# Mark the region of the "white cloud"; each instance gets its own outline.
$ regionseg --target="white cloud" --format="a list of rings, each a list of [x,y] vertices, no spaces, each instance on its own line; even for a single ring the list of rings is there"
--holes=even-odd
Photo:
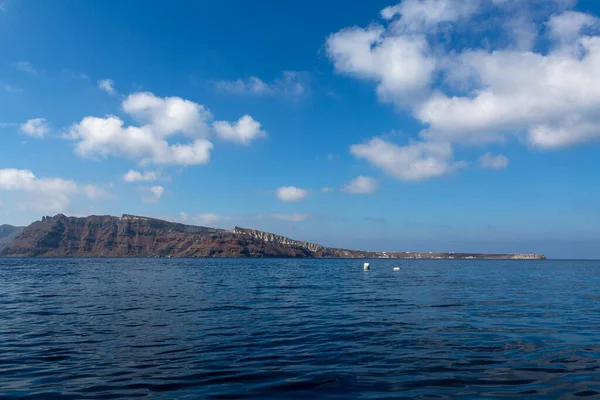
[[[182,222],[186,222],[190,219],[189,214],[188,214],[185,212],[181,212],[180,215],[180,219]]]
[[[210,130],[207,121],[212,118],[212,114],[202,105],[177,97],[170,97],[160,98],[149,92],[140,92],[129,95],[123,102],[122,107],[125,112],[132,116],[140,122],[145,124],[144,127],[159,135],[166,136],[178,133],[194,138],[207,136]]]
[[[115,197],[114,195],[110,193],[107,189],[94,185],[84,185],[81,190],[86,196],[92,200],[100,200],[111,199]]]
[[[67,77],[73,79],[89,80],[90,78],[88,75],[82,72],[72,70],[68,69],[62,69],[62,74]]]
[[[421,97],[428,89],[438,62],[432,54],[429,44],[424,35],[399,36],[387,35],[385,29],[378,24],[365,29],[356,27],[346,29],[329,36],[326,43],[326,51],[332,61],[337,72],[373,81],[377,84],[377,93],[383,101],[394,101],[400,104],[409,104],[417,98]]]
[[[142,173],[138,171],[133,170],[129,170],[128,172],[123,175],[123,180],[126,182],[147,182],[156,181],[159,177],[159,173],[151,171],[147,171]]]
[[[442,23],[456,21],[462,18],[469,17],[478,10],[480,1],[476,0],[403,0],[397,5],[384,8],[381,12],[381,18],[388,20],[401,16],[394,23],[393,28],[402,32],[413,33],[425,32],[435,28]]]
[[[560,42],[567,43],[574,43],[580,36],[582,29],[595,27],[597,30],[598,26],[598,18],[589,14],[571,11],[567,11],[563,13],[552,15],[547,23],[550,32],[549,33],[552,38]]]
[[[28,73],[36,75],[38,74],[38,72],[29,62],[25,61],[21,61],[12,63],[13,67],[22,71]]]
[[[390,175],[400,180],[407,181],[419,181],[445,175],[465,165],[465,163],[452,161],[452,149],[449,145],[436,142],[415,142],[405,146],[399,146],[379,138],[374,138],[364,144],[358,144],[351,146],[351,153],[358,158],[366,159],[371,164],[383,170]]]
[[[216,82],[217,88],[222,91],[237,94],[255,95],[259,96],[264,95],[278,95],[295,97],[299,97],[307,93],[308,89],[308,78],[306,73],[294,71],[284,71],[281,77],[276,79],[272,82],[268,83],[255,76],[252,76],[245,80],[223,81]]]
[[[322,193],[330,193],[334,191],[334,189],[327,187],[323,187],[321,190]]]
[[[140,127],[131,126],[123,127],[124,122],[115,116],[109,116],[105,118],[86,117],[79,123],[72,126],[70,130],[70,138],[78,141],[75,150],[78,155],[86,157],[115,155],[139,161],[142,164],[170,164],[189,165],[206,164],[210,159],[210,151],[213,147],[212,143],[204,139],[198,139],[192,143],[170,145],[161,135],[157,135],[151,128],[146,126]]]
[[[244,115],[235,123],[230,123],[226,121],[214,121],[213,126],[218,136],[222,139],[244,144],[248,144],[256,138],[264,137],[268,134],[261,129],[261,124],[248,115]]]
[[[416,117],[429,126],[428,134],[429,138],[442,138],[455,142],[486,142],[503,140],[506,134],[526,133],[529,142],[534,146],[542,148],[557,148],[585,142],[600,137],[600,132],[597,128],[600,122],[595,111],[600,107],[600,86],[594,83],[600,78],[600,37],[580,38],[576,46],[567,48],[562,46],[546,55],[536,53],[513,51],[498,51],[491,53],[482,50],[462,53],[460,61],[469,72],[467,79],[479,82],[483,88],[475,92],[473,96],[450,96],[439,93],[416,108]],[[575,48],[584,50],[584,54],[573,53]]]
[[[286,187],[281,187],[276,190],[276,195],[279,200],[286,202],[293,202],[301,200],[305,198],[309,195],[309,192],[306,190],[291,186],[284,186]]]
[[[378,185],[377,180],[373,178],[369,177],[362,176],[358,176],[347,184],[344,188],[344,191],[354,194],[371,194],[376,192]]]
[[[76,195],[83,195],[92,200],[99,200],[111,198],[114,196],[104,189],[94,185],[86,185],[80,186],[75,181],[58,178],[39,178],[32,172],[28,170],[10,169],[0,169],[0,191],[10,191],[23,192],[28,195],[26,199],[15,206],[20,209],[30,209],[43,212],[65,212],[69,207],[71,202],[71,198]]]
[[[272,88],[266,83],[259,78],[255,77],[251,77],[244,81],[240,79],[233,81],[222,81],[216,82],[216,85],[220,90],[233,93],[244,94],[249,93],[258,95],[274,93],[273,92]]]
[[[159,185],[155,185],[157,186],[145,187],[141,188],[143,193],[142,198],[142,202],[150,204],[155,204],[159,202],[164,192],[164,187]]]
[[[478,163],[480,168],[491,169],[504,169],[508,166],[509,162],[508,158],[502,155],[493,155],[490,153],[486,153],[479,157]]]
[[[111,79],[102,79],[104,80],[99,80],[97,83],[97,87],[101,90],[105,91],[107,93],[112,96],[116,96],[117,92],[114,85],[114,81]]]
[[[307,214],[301,214],[295,213],[293,214],[270,214],[270,217],[275,219],[278,220],[288,222],[301,222],[306,220],[311,216]]]
[[[179,98],[160,99],[149,93],[138,93],[129,96],[123,103],[124,110],[146,124],[140,127],[132,126],[124,127],[124,122],[116,116],[108,116],[104,118],[86,117],[79,123],[71,126],[69,138],[77,140],[76,153],[83,157],[116,155],[136,160],[143,164],[172,164],[187,165],[206,164],[210,159],[210,154],[213,144],[205,139],[199,138],[186,144],[169,144],[165,137],[178,133],[182,133],[188,136],[201,136],[207,133],[207,125],[203,118],[209,117],[202,106]]]
[[[32,137],[36,137],[40,138],[45,136],[46,134],[50,132],[50,127],[45,118],[34,118],[36,119],[31,119],[22,124],[21,124],[20,128],[21,132],[27,135]]]
[[[177,97],[160,98],[148,92],[130,94],[122,103],[123,111],[139,122],[140,126],[132,125],[128,126],[118,117],[111,115],[102,118],[89,116],[82,119],[79,123],[73,124],[65,137],[76,141],[75,152],[82,157],[99,157],[118,156],[137,161],[142,165],[156,164],[195,165],[208,163],[213,145],[206,137],[216,133],[223,137],[245,143],[266,133],[260,129],[260,124],[247,114],[236,123],[217,121],[214,130],[209,124],[213,117],[209,110],[202,105]],[[187,139],[184,143],[178,142],[173,143],[173,138],[182,136]]]
[[[592,14],[570,11],[575,2],[566,0],[522,1],[518,0],[466,1],[434,0],[405,0],[381,11],[383,22],[365,27],[349,27],[327,37],[326,50],[337,72],[373,82],[380,99],[411,111],[414,117],[426,127],[408,146],[387,146],[379,139],[364,145],[353,145],[352,154],[365,159],[401,180],[421,180],[444,175],[466,164],[452,161],[454,146],[484,145],[513,138],[542,149],[555,149],[600,140],[600,84],[600,20]],[[456,36],[464,37],[467,44],[448,39]],[[382,150],[381,156],[375,152],[374,148]]]

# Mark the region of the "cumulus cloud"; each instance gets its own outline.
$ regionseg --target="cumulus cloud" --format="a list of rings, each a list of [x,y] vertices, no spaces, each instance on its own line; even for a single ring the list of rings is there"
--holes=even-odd
[[[279,200],[286,202],[293,202],[301,200],[305,198],[309,195],[309,192],[306,190],[291,186],[284,186],[286,187],[281,187],[276,190],[276,195]]]
[[[148,187],[141,187],[142,193],[142,202],[149,204],[155,204],[159,202],[164,192],[164,187],[159,185]]]
[[[114,155],[139,161],[142,165],[153,164],[199,165],[207,163],[210,159],[210,152],[213,147],[212,143],[205,139],[199,139],[186,144],[169,144],[167,140],[150,126],[137,127],[133,126],[124,127],[124,122],[116,116],[108,116],[104,118],[92,117],[86,117],[79,123],[71,126],[69,138],[78,141],[75,150],[77,154],[83,157],[90,157],[97,156],[106,157],[110,155]]]
[[[510,0],[462,1],[440,0],[406,0],[381,10],[382,22],[365,27],[349,27],[332,34],[326,40],[325,48],[336,72],[372,82],[381,101],[390,102],[411,113],[424,127],[413,141],[405,146],[393,145],[386,149],[379,140],[352,147],[352,154],[368,161],[401,180],[420,180],[442,176],[464,165],[452,160],[454,146],[484,145],[513,138],[539,149],[558,149],[600,139],[600,118],[596,111],[600,106],[600,25],[594,14],[571,11],[574,2],[565,0],[525,1]],[[466,38],[470,45],[446,39],[457,35]],[[379,157],[373,152],[374,148],[381,148],[383,156]]]
[[[159,135],[167,136],[176,133],[182,133],[189,137],[202,137],[208,135],[209,131],[209,127],[207,121],[212,118],[212,114],[205,106],[177,97],[169,97],[161,98],[149,92],[138,92],[130,95],[123,101],[122,106],[123,110],[143,124],[149,130]]]
[[[489,169],[504,169],[508,166],[509,162],[508,158],[502,155],[493,155],[490,153],[486,153],[479,157],[478,163],[480,168]]]
[[[600,136],[598,128],[600,120],[595,111],[600,105],[600,87],[594,83],[600,76],[600,37],[579,39],[578,47],[584,51],[585,55],[565,54],[563,47],[547,55],[509,51],[498,51],[491,53],[479,50],[463,53],[459,60],[470,72],[467,79],[479,81],[483,87],[471,96],[454,96],[438,93],[416,108],[415,116],[429,127],[427,135],[432,138],[442,138],[456,142],[489,142],[502,140],[506,134],[525,132],[529,143],[535,147],[546,148],[563,147],[589,141]]]
[[[409,104],[416,99],[421,97],[428,89],[438,62],[431,52],[429,44],[423,35],[405,36],[400,35],[388,36],[383,26],[376,25],[364,29],[356,27],[346,29],[329,36],[326,43],[326,51],[332,61],[337,72],[376,82],[378,95],[385,101],[394,101],[400,104]]]
[[[392,27],[394,31],[399,31],[403,33],[421,33],[433,29],[437,29],[440,24],[457,21],[462,18],[469,17],[479,9],[480,0],[404,0],[396,5],[384,8],[380,13],[382,18],[386,20],[391,20],[398,16],[401,17],[395,20]]]
[[[352,145],[350,151],[355,157],[367,160],[372,165],[380,168],[388,174],[400,180],[407,181],[419,181],[444,175],[458,168],[465,166],[464,162],[452,162],[452,148],[447,144],[432,142],[415,142],[405,146],[400,146],[379,138],[373,138],[368,143]]]
[[[550,36],[555,40],[565,43],[572,43],[579,39],[582,30],[586,28],[593,28],[598,29],[599,22],[597,17],[586,13],[571,11],[565,11],[564,13],[552,15],[548,21],[547,24]]]
[[[36,75],[39,73],[38,72],[29,62],[25,61],[21,61],[12,63],[13,67],[22,71],[31,74]]]
[[[216,87],[222,91],[237,94],[254,95],[258,96],[267,95],[280,95],[294,97],[299,97],[307,93],[308,89],[308,78],[306,73],[295,71],[284,71],[280,77],[269,83],[264,81],[258,77],[252,76],[245,80],[223,81],[216,82]]]
[[[236,123],[232,123],[225,121],[214,121],[213,126],[218,136],[222,139],[244,144],[248,144],[256,138],[264,137],[268,134],[261,129],[261,124],[248,115],[243,115]]]
[[[149,182],[157,180],[160,175],[156,172],[150,171],[142,172],[144,173],[134,170],[130,170],[123,175],[123,180],[130,183],[133,182]]]
[[[30,209],[42,212],[65,212],[70,206],[72,197],[76,195],[82,195],[92,200],[101,200],[115,197],[105,189],[101,187],[93,185],[79,185],[75,181],[58,178],[39,178],[32,172],[28,170],[14,169],[8,169],[0,169],[0,191],[7,191],[22,192],[28,195],[24,201],[20,202],[16,207],[20,209]]]
[[[32,137],[42,138],[48,133],[50,132],[50,127],[48,123],[45,118],[35,118],[27,121],[20,126],[20,131],[25,134]]]
[[[141,165],[156,164],[196,165],[208,163],[213,144],[206,138],[215,133],[225,139],[247,144],[254,139],[267,134],[261,128],[261,124],[247,114],[235,123],[216,121],[212,129],[210,122],[213,117],[211,112],[204,106],[178,97],[170,97],[160,98],[148,92],[130,94],[122,103],[122,110],[141,124],[127,126],[118,116],[110,115],[102,118],[89,116],[71,126],[66,137],[77,142],[75,148],[77,154],[84,157],[99,157],[118,156],[138,161]],[[172,142],[172,138],[177,136],[187,138],[185,143]]]
[[[107,93],[112,96],[116,96],[117,92],[115,88],[115,84],[113,80],[111,79],[102,79],[104,80],[99,80],[97,83],[97,87],[101,90],[105,91]]]
[[[378,185],[377,180],[373,178],[364,176],[358,176],[347,184],[344,188],[344,191],[354,194],[371,194],[376,192]]]

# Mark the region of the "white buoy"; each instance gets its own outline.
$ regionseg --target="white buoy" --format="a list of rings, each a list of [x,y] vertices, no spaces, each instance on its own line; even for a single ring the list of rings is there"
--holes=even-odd
[[[394,266],[393,271],[400,271],[400,267],[395,267]]]
[[[364,263],[364,271],[368,271],[370,270],[370,266],[369,263]]]

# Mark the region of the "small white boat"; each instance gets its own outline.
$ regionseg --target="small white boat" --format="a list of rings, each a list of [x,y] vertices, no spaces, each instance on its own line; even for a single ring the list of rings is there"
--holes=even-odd
[[[400,267],[395,267],[394,266],[393,271],[400,271]]]
[[[369,271],[370,269],[370,264],[368,263],[364,263],[364,271]]]

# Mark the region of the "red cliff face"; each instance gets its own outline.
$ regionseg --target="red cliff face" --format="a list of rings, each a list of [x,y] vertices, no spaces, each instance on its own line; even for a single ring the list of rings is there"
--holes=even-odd
[[[9,257],[306,257],[329,258],[457,258],[539,259],[545,257],[538,255],[505,255],[426,253],[387,253],[329,248],[317,244],[294,240],[275,234],[237,227],[231,231],[204,227],[192,226],[150,218],[127,215],[121,217],[105,216],[91,216],[83,218],[67,217],[60,214],[53,217],[45,217],[27,227],[17,236],[14,232],[4,249],[0,248],[0,256]]]
[[[297,246],[287,246],[277,242],[269,243],[229,231],[203,227],[196,227],[149,218],[126,215],[121,217],[103,216],[92,216],[84,218],[67,217],[61,214],[31,224],[9,245],[0,254],[7,257],[148,257],[156,256],[189,257],[311,257],[310,250]]]

